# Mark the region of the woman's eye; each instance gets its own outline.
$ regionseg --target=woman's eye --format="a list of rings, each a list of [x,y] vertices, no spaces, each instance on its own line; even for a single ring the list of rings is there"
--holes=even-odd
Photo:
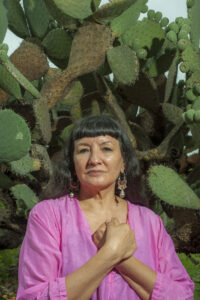
[[[112,151],[112,149],[108,147],[104,147],[103,150],[103,151],[108,152]]]
[[[78,153],[84,153],[90,151],[86,148],[83,148],[79,150]]]

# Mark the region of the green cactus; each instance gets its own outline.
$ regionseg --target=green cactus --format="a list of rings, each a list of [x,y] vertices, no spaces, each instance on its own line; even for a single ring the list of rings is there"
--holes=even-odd
[[[80,0],[76,0],[70,1],[72,0],[46,0],[47,4],[49,2],[53,2],[54,5],[65,14],[77,19],[84,19],[91,15],[92,14],[91,5],[91,0],[86,0],[84,1]]]
[[[17,175],[24,176],[25,176],[30,173],[34,171],[38,171],[40,169],[41,165],[40,160],[32,158],[28,153],[27,155],[26,155],[20,159],[15,161],[12,161],[9,163],[11,172]]]
[[[139,70],[139,63],[135,52],[128,47],[126,46],[119,46],[111,49],[107,51],[107,56],[108,62],[116,80],[121,83],[124,84],[129,85],[134,83],[138,76]]]
[[[21,5],[20,6],[20,2],[15,0],[9,0],[8,3],[8,25],[9,29],[19,37],[22,38],[26,38],[30,36],[29,30],[27,24],[25,15]]]
[[[23,75],[17,68],[13,65],[5,52],[5,51],[0,52],[0,61],[5,68],[13,77],[14,78],[27,90],[35,97],[38,98],[40,97],[40,93],[39,92]],[[9,86],[10,88],[10,84],[8,82]]]
[[[157,45],[158,49],[162,46],[164,39],[164,32],[160,24],[154,21],[147,19],[143,19],[142,21],[138,21],[136,25],[131,26],[129,30],[128,30],[123,34],[121,39],[123,44],[125,44],[131,47],[136,50],[142,48],[146,48],[151,49],[153,44],[153,41],[157,40],[158,41]],[[136,49],[135,47],[136,41],[138,45]]]
[[[195,0],[187,0],[186,4],[187,2],[187,6],[188,8],[192,8],[194,6],[195,2]]]
[[[79,102],[84,93],[83,86],[80,81],[77,80],[73,82],[70,90],[67,94],[60,102],[62,104],[72,106]]]
[[[0,140],[5,142],[0,143],[0,161],[7,162],[20,159],[21,158],[28,153],[31,145],[31,136],[30,131],[24,119],[12,111],[12,110],[6,109],[0,111],[0,122],[1,126],[0,133]]]
[[[180,71],[183,73],[186,73],[190,71],[190,66],[188,62],[184,62],[186,63],[181,63],[180,67]]]
[[[180,28],[185,24],[187,23],[186,19],[182,17],[177,17],[175,20],[176,23],[179,27]]]
[[[179,124],[181,122],[182,118],[183,110],[177,106],[170,103],[166,103],[162,104],[162,109],[164,114],[167,119],[175,125]]]
[[[186,64],[187,62],[188,68],[191,72],[195,72],[195,71],[200,69],[200,54],[194,50],[191,43],[189,42],[187,47],[186,48],[182,53],[182,59]]]
[[[200,0],[196,0],[194,1],[187,1],[188,9],[188,16],[191,23],[191,30],[190,34],[191,38],[191,41],[195,50],[195,51],[199,51],[200,32],[199,27],[200,29],[200,20],[199,16],[200,6]]]
[[[74,124],[69,124],[71,125],[66,126],[62,131],[60,135],[60,137],[64,145],[67,141],[68,141],[69,137],[74,126]]]
[[[34,113],[36,120],[36,125],[38,130],[39,130],[42,140],[47,144],[50,142],[52,135],[51,126],[51,122],[49,113],[48,106],[47,102],[42,98],[38,99],[36,99],[33,106]]]
[[[183,118],[185,122],[189,124],[192,123],[193,123],[194,119],[195,111],[194,109],[190,109],[184,113],[183,114]]]
[[[98,23],[106,25],[107,24],[120,15],[133,4],[133,1],[131,0],[113,0],[112,2],[105,4],[96,10],[96,11],[93,15],[93,17]]]
[[[148,54],[147,50],[143,48],[139,49],[136,51],[137,55],[138,58],[141,59],[146,59]]]
[[[173,88],[176,80],[177,72],[178,60],[176,56],[173,60],[173,61],[169,69],[168,77],[166,85],[165,92],[164,101],[165,103],[168,102],[172,93]]]
[[[79,101],[77,104],[76,102],[76,104],[72,106],[70,113],[72,121],[72,122],[76,122],[74,121],[81,119],[83,116],[81,104]]]
[[[178,39],[177,36],[176,32],[171,30],[168,32],[167,31],[167,35],[166,35],[169,40],[174,43],[176,43]]]
[[[179,31],[179,27],[176,22],[173,22],[169,24],[167,29],[169,29],[169,31],[174,31],[177,35]]]
[[[194,117],[194,121],[198,123],[200,123],[200,110],[196,110],[198,111],[195,111]]]
[[[179,33],[178,32],[178,37],[179,41],[180,39],[184,39],[187,40],[188,38],[188,32],[182,29],[181,29]]]
[[[150,9],[147,14],[147,15],[149,19],[149,20],[153,20],[155,17],[156,12],[154,10]]]
[[[158,12],[155,13],[155,17],[154,17],[156,22],[160,22],[162,18],[162,13],[158,11]]]
[[[44,0],[45,3],[52,17],[54,18],[53,23],[54,24],[56,24],[56,28],[57,28],[57,23],[69,29],[74,30],[77,28],[78,20],[77,20],[66,14],[60,9],[56,6],[56,4],[54,0]],[[50,20],[50,24],[49,25],[51,29],[52,22]],[[53,27],[54,28],[55,30],[55,27]]]
[[[39,200],[35,193],[34,193],[32,189],[31,189],[25,184],[18,184],[10,188],[10,190],[13,196],[16,200],[17,208],[16,214],[19,216],[24,216],[28,217],[28,214],[31,209],[39,202]]]
[[[135,25],[140,15],[140,13],[144,7],[146,1],[144,0],[138,0],[127,9],[119,16],[111,21],[111,26],[110,24],[111,29],[115,32],[116,36],[120,36],[130,28],[130,26]]]
[[[184,32],[190,33],[191,31],[191,25],[187,24],[183,24],[181,28],[181,30],[186,31]]]
[[[11,95],[12,95],[18,99],[22,98],[22,96],[20,86],[18,82],[14,79],[4,67],[0,64],[0,87],[5,91]]]
[[[200,200],[190,187],[188,185],[173,169],[161,165],[159,166],[154,166],[149,169],[148,174],[148,182],[149,186],[154,194],[160,199],[168,204],[173,206],[182,207],[190,209],[200,209]]]
[[[31,32],[33,36],[35,36],[39,38],[43,38],[47,32],[51,18],[50,14],[49,13],[43,0],[23,0],[23,4],[27,20],[28,20],[29,27]]]
[[[72,40],[72,39],[67,31],[63,29],[59,28],[58,28],[50,31],[45,37],[42,42],[42,46],[43,45],[48,56],[58,59],[65,59],[69,58],[71,48]]]
[[[178,47],[180,51],[184,51],[186,48],[188,44],[188,40],[186,39],[181,39],[183,38],[179,39],[178,43]]]
[[[9,176],[1,172],[0,173],[0,189],[4,190],[8,190],[11,186],[13,186],[14,183],[13,182],[9,177]]]
[[[196,99],[196,95],[194,94],[192,89],[190,89],[186,91],[186,96],[189,101],[194,102]]]
[[[169,19],[167,17],[163,17],[165,18],[162,18],[160,23],[161,25],[161,27],[166,27],[169,23]]]
[[[45,182],[41,183],[41,188],[45,188],[46,186],[46,181],[49,181],[51,178],[53,174],[53,170],[52,163],[51,161],[46,147],[39,144],[33,144],[31,148],[31,157],[33,157],[35,159],[40,161],[41,165],[40,169],[38,173],[41,174],[42,174],[43,180]]]
[[[8,24],[7,15],[7,11],[4,5],[3,1],[0,1],[0,43],[2,43],[4,39],[6,32]]]

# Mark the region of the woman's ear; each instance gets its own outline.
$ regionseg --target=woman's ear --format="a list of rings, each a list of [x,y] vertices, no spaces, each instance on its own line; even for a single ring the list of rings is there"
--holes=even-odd
[[[125,164],[123,160],[122,166],[120,170],[120,173],[124,173],[125,169]]]

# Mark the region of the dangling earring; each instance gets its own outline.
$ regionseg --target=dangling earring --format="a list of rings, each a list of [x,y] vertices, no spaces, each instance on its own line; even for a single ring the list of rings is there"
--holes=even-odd
[[[70,194],[69,192],[70,200],[72,200],[74,198],[75,194],[79,189],[79,182],[77,176],[74,176],[74,177],[70,179]]]
[[[120,191],[120,195],[119,193],[120,198],[124,199],[123,198],[125,197],[125,193],[124,189],[125,190],[127,186],[127,181],[125,173],[120,173],[119,177],[118,178],[118,186],[117,186]]]

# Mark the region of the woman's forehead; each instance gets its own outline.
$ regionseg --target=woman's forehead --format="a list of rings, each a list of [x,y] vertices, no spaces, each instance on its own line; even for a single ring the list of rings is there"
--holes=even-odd
[[[100,136],[90,137],[83,137],[79,139],[75,140],[75,146],[83,144],[89,144],[89,145],[94,143],[103,144],[109,143],[114,144],[114,145],[119,144],[118,140],[115,138],[109,135],[98,135]]]

